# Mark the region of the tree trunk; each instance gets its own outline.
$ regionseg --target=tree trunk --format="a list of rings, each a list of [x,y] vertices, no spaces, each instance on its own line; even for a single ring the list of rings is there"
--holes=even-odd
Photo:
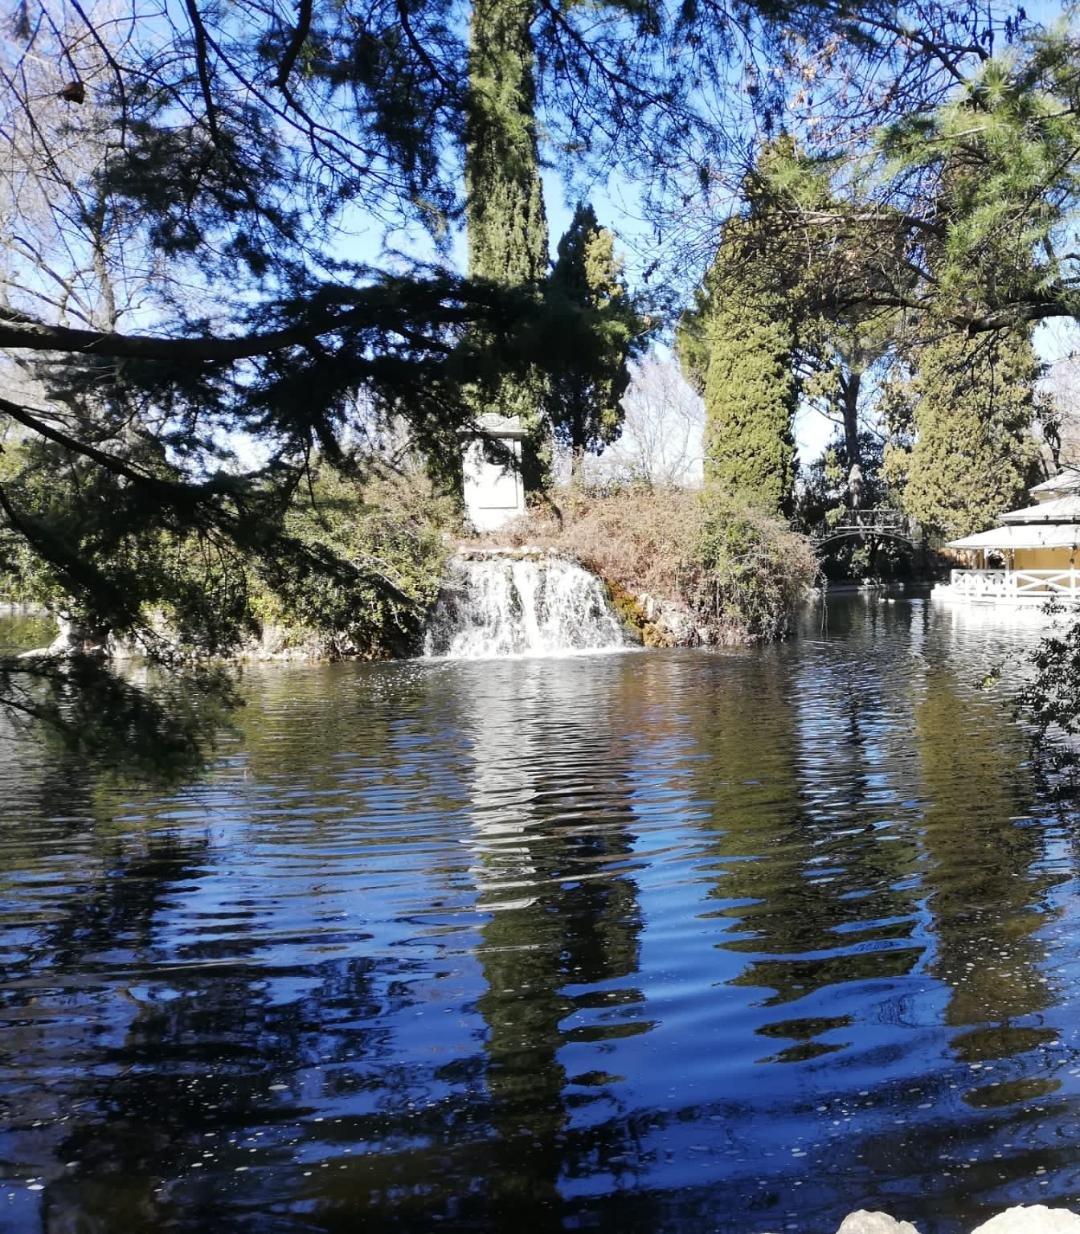
[[[841,382],[842,410],[846,460],[849,471],[854,466],[861,466],[861,452],[859,440],[858,411],[858,401],[861,384],[861,372],[853,369]]]
[[[572,446],[571,461],[571,486],[575,488],[582,488],[584,483],[585,446],[578,444]]]

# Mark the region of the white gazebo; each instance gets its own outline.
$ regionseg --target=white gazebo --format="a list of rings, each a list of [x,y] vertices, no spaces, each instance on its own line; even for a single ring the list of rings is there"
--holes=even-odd
[[[949,542],[947,548],[974,555],[975,568],[951,570],[949,584],[934,588],[934,598],[968,602],[1030,605],[1046,603],[1051,598],[1074,604],[1080,601],[1080,471],[1069,469],[1029,490],[1036,504],[1001,515],[1001,526]]]
[[[523,482],[521,472],[521,445],[526,433],[517,417],[504,417],[492,412],[479,416],[476,427],[463,430],[463,495],[467,518],[476,532],[496,531],[526,512]]]

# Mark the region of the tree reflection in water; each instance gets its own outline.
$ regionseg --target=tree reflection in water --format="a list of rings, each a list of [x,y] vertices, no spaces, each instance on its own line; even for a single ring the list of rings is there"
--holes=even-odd
[[[505,676],[472,696],[468,727],[473,765],[470,841],[474,848],[479,910],[489,915],[478,953],[486,986],[477,1006],[488,1028],[486,1085],[491,1104],[492,1164],[488,1177],[494,1216],[501,1227],[517,1220],[536,1230],[564,1228],[558,1181],[568,1168],[569,1086],[593,1102],[605,1083],[601,1072],[568,1077],[560,1056],[563,1045],[575,1041],[599,1042],[648,1029],[641,1013],[642,993],[628,980],[637,972],[640,915],[626,867],[634,841],[622,729],[615,727],[610,693],[594,680],[591,688],[566,665],[522,664],[509,687]],[[627,1153],[628,1145],[616,1141],[595,1143],[592,1170],[610,1169],[610,1157]]]
[[[918,605],[870,606],[773,651],[628,655],[562,661],[258,670],[213,774],[166,791],[109,784],[56,749],[0,763],[8,807],[0,834],[0,1101],[10,1113],[0,1137],[0,1221],[15,1234],[160,1229],[199,1232],[465,1229],[530,1233],[592,1225],[629,1231],[822,1227],[860,1203],[967,1229],[982,1212],[1022,1198],[1072,1203],[1080,1112],[1080,987],[1070,966],[1076,850],[1073,823],[1045,810],[997,699],[974,688],[995,648],[1016,647],[1011,632],[966,630]]]
[[[717,912],[734,923],[722,947],[753,956],[731,984],[770,991],[762,1005],[785,1008],[786,1015],[769,1015],[756,1031],[771,1041],[794,1041],[772,1057],[774,1061],[799,1062],[851,1045],[851,1014],[837,1014],[836,988],[843,983],[902,977],[913,970],[923,951],[911,938],[917,896],[909,881],[914,858],[912,839],[876,827],[869,787],[885,788],[887,755],[874,736],[883,706],[883,683],[868,672],[868,680],[856,680],[834,661],[808,654],[794,675],[785,661],[773,656],[713,694],[709,719],[707,777],[698,792],[712,804],[711,822],[718,834],[711,848],[723,873],[712,894],[728,903]],[[757,722],[749,728],[743,720],[752,705]]]

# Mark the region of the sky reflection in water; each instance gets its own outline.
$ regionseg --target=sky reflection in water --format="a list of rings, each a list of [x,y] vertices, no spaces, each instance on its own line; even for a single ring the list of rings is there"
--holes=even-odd
[[[883,1207],[932,1231],[954,1231],[1011,1202],[1080,1203],[1080,993],[1076,821],[1040,799],[1000,693],[977,688],[990,664],[1015,661],[1038,627],[912,604],[850,602],[808,619],[804,637],[782,648],[486,663],[268,668],[248,675],[249,703],[213,774],[181,791],[122,793],[28,747],[4,744],[0,893],[0,1230],[27,1232],[433,1230],[828,1231],[853,1207]]]

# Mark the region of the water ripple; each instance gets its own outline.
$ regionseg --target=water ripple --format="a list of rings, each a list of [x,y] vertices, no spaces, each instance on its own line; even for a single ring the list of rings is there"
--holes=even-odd
[[[1080,883],[1076,820],[1041,799],[1001,696],[978,689],[987,662],[1015,656],[1032,631],[908,605],[841,604],[787,648],[490,662],[253,669],[249,704],[212,775],[169,794],[121,792],[29,746],[0,765],[7,802],[0,837],[0,1228],[8,1230],[338,1231],[351,1228],[551,1231],[585,1226],[643,1231],[822,1229],[856,1206],[886,1207],[932,1230],[955,1231],[1008,1202],[1080,1203],[1080,958],[1075,950]]]

